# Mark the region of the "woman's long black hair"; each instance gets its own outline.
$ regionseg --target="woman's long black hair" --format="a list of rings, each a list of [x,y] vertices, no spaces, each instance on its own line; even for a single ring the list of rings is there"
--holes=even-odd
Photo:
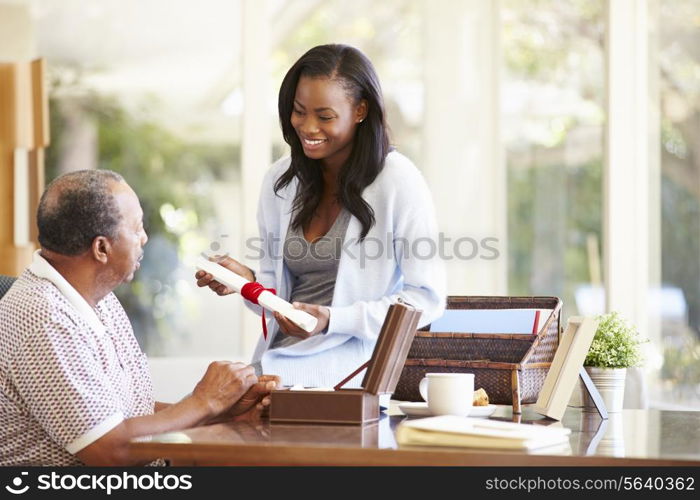
[[[297,85],[301,76],[316,77],[328,77],[338,80],[357,105],[362,98],[367,101],[367,116],[357,127],[352,151],[347,161],[342,167],[339,174],[339,202],[362,224],[361,241],[375,223],[374,210],[362,197],[363,190],[373,182],[383,167],[386,156],[390,149],[383,99],[379,81],[373,66],[367,57],[354,47],[338,44],[316,46],[306,52],[288,71],[281,84],[278,102],[279,117],[284,139],[291,147],[291,165],[274,184],[275,194],[287,185],[296,177],[299,183],[293,206],[294,216],[292,227],[296,229],[310,222],[320,202],[323,189],[323,180],[321,162],[307,157],[304,153],[300,140],[291,124],[291,119]]]

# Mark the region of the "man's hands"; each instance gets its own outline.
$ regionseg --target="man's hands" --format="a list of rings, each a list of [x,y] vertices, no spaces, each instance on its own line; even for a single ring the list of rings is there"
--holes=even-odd
[[[304,311],[316,317],[318,321],[316,326],[312,332],[307,332],[277,312],[273,313],[275,318],[279,324],[282,333],[302,339],[305,339],[317,334],[327,328],[330,318],[330,308],[318,305],[295,302],[292,305],[296,308]]]
[[[205,403],[211,411],[208,423],[222,422],[232,420],[257,421],[271,401],[269,395],[280,383],[280,378],[275,375],[262,375],[256,378],[253,367],[238,363],[233,363],[225,361],[218,361],[210,364],[204,377],[197,385],[191,396]]]
[[[155,413],[126,419],[102,436],[76,453],[77,458],[87,465],[128,465],[143,464],[156,459],[157,455],[147,459],[136,459],[130,456],[130,442],[134,437],[151,435],[199,426],[216,422],[233,420],[250,422],[252,430],[262,412],[270,403],[269,393],[279,384],[279,378],[275,376],[263,375],[258,379],[253,368],[242,363],[234,363],[226,361],[217,361],[210,364],[203,377],[196,386],[191,395],[174,404],[157,404]]]
[[[221,421],[228,420],[257,422],[265,410],[271,404],[270,392],[279,386],[281,382],[279,377],[274,375],[262,375],[258,378],[258,382],[252,386],[240,400],[232,406],[230,410],[221,416]]]
[[[225,412],[238,402],[258,380],[253,367],[244,364],[225,361],[215,361],[209,365],[205,374],[193,391],[192,396],[208,410],[209,417],[215,417]]]
[[[225,267],[231,271],[251,281],[255,281],[255,277],[253,273],[250,269],[234,259],[230,257],[214,256],[211,260]],[[212,275],[203,271],[198,271],[195,275],[198,287],[203,287],[207,286],[216,293],[221,296],[234,293],[234,291],[215,280]]]
[[[244,364],[225,361],[217,361],[210,364],[203,377],[196,386],[191,395],[177,403],[169,405],[158,404],[156,413],[126,419],[102,436],[76,453],[77,458],[87,465],[132,465],[143,462],[130,456],[130,440],[135,437],[156,434],[194,427],[206,424],[234,407],[244,411],[248,406],[248,413],[252,416],[250,404],[254,410],[257,405],[256,398],[264,398],[267,382],[274,382],[265,377],[264,387],[252,388],[259,383],[253,368]]]

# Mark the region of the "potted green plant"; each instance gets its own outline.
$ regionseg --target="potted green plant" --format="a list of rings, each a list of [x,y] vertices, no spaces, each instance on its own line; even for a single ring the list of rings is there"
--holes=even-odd
[[[626,372],[629,367],[639,366],[642,362],[641,344],[645,342],[640,337],[636,327],[629,324],[618,312],[614,311],[599,317],[599,325],[584,362],[584,366],[606,404],[608,412],[621,412],[623,405],[624,391]],[[587,393],[583,391],[583,406],[589,408],[594,406]]]

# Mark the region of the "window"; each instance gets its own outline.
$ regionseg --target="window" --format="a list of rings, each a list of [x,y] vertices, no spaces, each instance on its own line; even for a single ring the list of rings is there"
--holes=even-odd
[[[604,2],[596,0],[574,2],[509,0],[502,3],[502,68],[501,92],[502,136],[507,168],[508,192],[508,293],[512,295],[555,295],[563,298],[565,315],[600,313],[603,293],[600,264],[602,217],[602,183],[605,73],[604,34]]]
[[[661,312],[661,339],[654,349],[663,354],[660,385],[653,395],[660,402],[700,408],[700,52],[700,0],[684,0],[673,2],[658,2],[658,67],[660,100],[661,180],[661,286],[658,299]]]
[[[140,197],[145,213],[145,226],[150,238],[142,265],[133,282],[115,290],[128,313],[141,346],[151,356],[210,356],[223,353],[234,358],[240,357],[240,339],[236,325],[238,310],[230,305],[233,298],[221,299],[194,286],[192,258],[202,251],[227,250],[227,242],[239,240],[236,202],[240,192],[240,139],[238,119],[221,106],[231,77],[240,69],[239,6],[236,2],[212,0],[198,3],[187,1],[107,2],[35,2],[33,14],[36,25],[38,52],[46,57],[51,74],[51,125],[52,143],[46,154],[47,181],[66,171],[87,168],[107,168],[121,173]]]
[[[393,144],[422,170],[433,192],[442,229],[450,238],[505,236],[498,262],[477,259],[448,263],[452,294],[556,295],[564,300],[564,318],[574,314],[593,315],[604,311],[605,279],[602,271],[603,185],[606,121],[606,9],[612,0],[504,0],[492,3],[479,0],[425,0],[358,1],[267,0],[268,63],[260,78],[270,85],[258,119],[270,125],[268,135],[243,140],[246,119],[241,36],[244,3],[224,0],[61,2],[32,1],[39,53],[47,57],[52,73],[52,144],[47,153],[48,180],[66,169],[100,167],[121,171],[143,200],[150,237],[145,261],[135,281],[118,292],[148,355],[248,357],[259,332],[241,327],[246,317],[236,298],[220,299],[194,286],[192,258],[203,251],[239,252],[251,213],[241,213],[241,197],[258,192],[240,151],[252,143],[277,160],[286,150],[277,123],[276,100],[281,78],[300,55],[314,45],[335,42],[356,45],[373,61],[382,83]],[[649,393],[654,404],[700,407],[700,52],[700,0],[646,1],[635,4],[650,6],[650,72],[658,89],[659,125],[650,120],[660,139],[660,179],[649,179],[650,192],[659,194],[660,248],[660,286],[649,291],[661,313],[660,334],[652,333],[650,368],[660,373]],[[629,22],[634,35],[647,28]],[[72,35],[80,25],[80,44]]]

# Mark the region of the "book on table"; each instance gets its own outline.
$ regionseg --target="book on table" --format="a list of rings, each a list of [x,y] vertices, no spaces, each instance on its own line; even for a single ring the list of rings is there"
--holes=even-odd
[[[526,451],[566,444],[569,442],[570,429],[562,427],[553,427],[464,417],[448,416],[439,416],[421,419],[404,421],[398,427],[396,433],[396,439],[399,445],[406,446],[443,446]]]

